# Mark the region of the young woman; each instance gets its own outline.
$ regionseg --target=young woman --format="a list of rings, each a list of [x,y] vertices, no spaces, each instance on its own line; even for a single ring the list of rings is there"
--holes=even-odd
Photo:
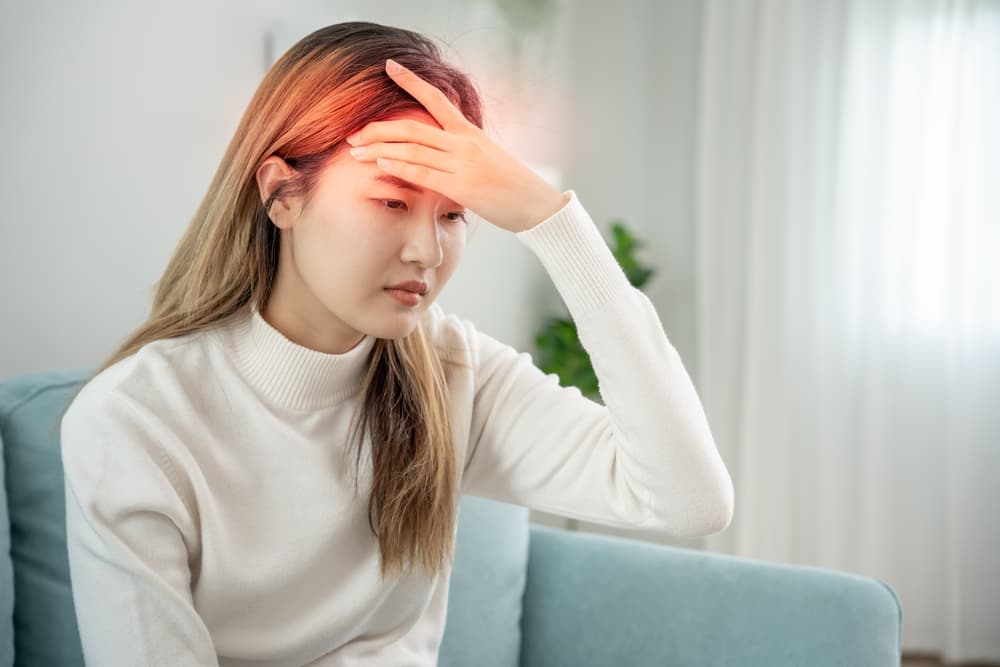
[[[349,22],[323,28],[298,41],[270,70],[251,101],[198,210],[157,285],[151,315],[81,388],[61,420],[69,558],[77,617],[86,662],[95,665],[434,665],[443,631],[459,498],[471,493],[601,524],[693,536],[722,531],[732,519],[733,489],[694,388],[650,301],[629,282],[572,189],[560,193],[484,135],[480,102],[471,80],[443,61],[435,44],[417,33],[367,22]],[[537,369],[530,359],[433,303],[458,265],[465,241],[467,211],[515,235],[539,257],[571,312],[600,382],[603,406]]]

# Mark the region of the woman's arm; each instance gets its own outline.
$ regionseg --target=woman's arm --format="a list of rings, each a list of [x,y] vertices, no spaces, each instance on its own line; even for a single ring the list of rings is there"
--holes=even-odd
[[[194,608],[191,594],[188,543],[196,543],[197,535],[191,511],[177,485],[169,463],[163,458],[146,420],[133,410],[126,397],[94,396],[84,389],[68,410],[61,423],[61,443],[66,489],[66,534],[74,605],[86,664],[108,667],[218,666],[218,662],[208,630]]]
[[[698,536],[721,531],[731,522],[734,495],[731,479],[715,445],[701,402],[678,354],[666,336],[653,305],[643,293],[631,285],[573,190],[571,199],[562,209],[539,225],[516,235],[539,256],[569,309],[594,368],[604,406],[586,398],[576,387],[560,387],[557,375],[547,375],[533,365],[529,357],[479,331],[466,320],[466,334],[474,350],[476,384],[471,441],[463,481],[463,491],[562,515],[614,526],[660,530],[676,536]]]

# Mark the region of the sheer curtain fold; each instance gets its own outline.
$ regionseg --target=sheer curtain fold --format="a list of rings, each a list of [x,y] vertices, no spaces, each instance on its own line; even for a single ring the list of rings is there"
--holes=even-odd
[[[697,385],[736,488],[736,512],[730,529],[705,541],[710,549],[762,559],[833,567],[885,579],[902,597],[904,650],[938,652],[949,661],[1000,659],[1000,565],[1000,409],[1000,158],[1000,2],[771,0],[743,4],[711,0],[704,7],[697,162],[698,330]]]

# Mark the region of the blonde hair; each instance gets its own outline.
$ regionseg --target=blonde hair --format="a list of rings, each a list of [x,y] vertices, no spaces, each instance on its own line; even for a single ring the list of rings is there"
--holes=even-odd
[[[248,106],[201,203],[157,283],[150,315],[76,392],[99,373],[153,341],[188,335],[248,314],[253,305],[263,314],[278,268],[280,233],[267,214],[274,198],[303,196],[307,205],[323,166],[347,147],[345,138],[371,122],[424,107],[384,73],[385,60],[392,57],[443,91],[471,122],[483,128],[480,96],[468,76],[443,61],[436,43],[416,32],[369,22],[345,22],[321,28],[299,40],[269,69]],[[369,527],[380,542],[381,577],[408,570],[418,563],[433,578],[451,563],[459,492],[443,361],[420,324],[410,335],[396,340],[375,339],[351,431],[356,440],[359,465],[364,431],[371,437],[372,485],[368,508]],[[255,175],[262,162],[272,154],[281,157],[296,173],[262,201]]]

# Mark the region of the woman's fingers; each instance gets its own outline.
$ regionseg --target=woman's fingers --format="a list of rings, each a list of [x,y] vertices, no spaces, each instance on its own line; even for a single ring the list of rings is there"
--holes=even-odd
[[[421,78],[415,73],[390,59],[386,63],[386,72],[394,81],[421,103],[442,127],[446,131],[457,131],[468,127],[470,123],[461,112],[448,98],[441,90]]]

